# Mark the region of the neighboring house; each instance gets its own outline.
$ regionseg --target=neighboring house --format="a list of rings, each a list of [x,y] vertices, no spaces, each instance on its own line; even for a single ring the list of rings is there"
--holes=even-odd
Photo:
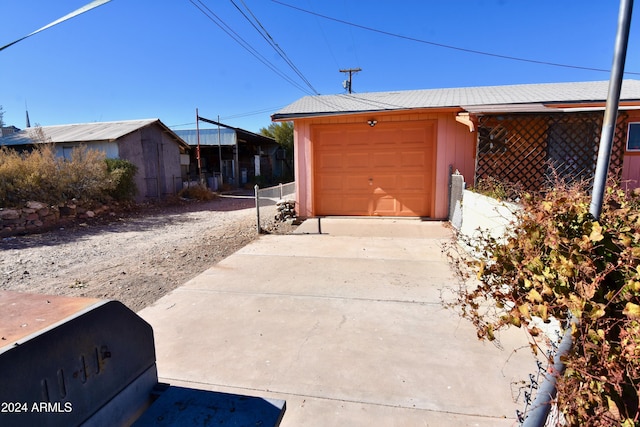
[[[14,126],[8,126],[6,127],[0,127],[0,137],[2,137],[10,135],[16,132],[20,131],[20,129]]]
[[[104,152],[107,158],[125,159],[136,165],[138,169],[135,179],[138,191],[137,200],[161,198],[170,194],[174,194],[181,189],[188,169],[188,154],[189,146],[179,137],[158,119],[139,120],[46,126],[18,131],[0,139],[0,145],[19,150],[31,150],[35,144],[54,143],[58,156],[68,158],[75,147],[83,146]],[[36,129],[42,129],[44,140],[37,135]]]
[[[478,178],[490,177],[520,183],[525,188],[539,188],[553,178],[554,173],[563,178],[573,179],[593,176],[604,108],[608,90],[608,81],[564,83],[438,89],[304,97],[274,114],[272,121],[294,121],[295,167],[299,216],[305,217],[329,215],[412,216],[445,219],[448,215],[449,179],[451,171],[459,170],[471,185]],[[619,172],[622,179],[637,187],[640,180],[640,81],[626,79],[623,84],[611,166],[612,172]]]
[[[213,121],[206,120],[218,128],[199,129],[199,139],[197,129],[173,131],[191,146],[191,165],[189,173],[192,180],[197,180],[201,172],[208,181],[212,176],[222,176],[222,182],[238,188],[259,176],[270,182],[283,175],[283,163],[281,159],[280,147],[273,138],[261,135]],[[198,152],[201,157],[198,163]]]

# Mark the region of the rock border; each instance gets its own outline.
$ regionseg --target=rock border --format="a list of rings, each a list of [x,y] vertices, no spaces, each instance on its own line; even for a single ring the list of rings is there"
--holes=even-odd
[[[76,201],[72,201],[53,206],[43,203],[35,201],[28,201],[24,207],[8,208],[0,208],[0,237],[5,237],[22,234],[36,233],[44,231],[74,220],[91,218],[114,211],[113,207],[106,205],[95,206],[91,208],[83,206]]]

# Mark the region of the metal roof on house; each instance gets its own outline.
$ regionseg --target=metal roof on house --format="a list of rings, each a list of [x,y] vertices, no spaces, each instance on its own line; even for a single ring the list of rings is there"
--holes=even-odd
[[[584,104],[607,101],[609,81],[533,84],[435,89],[329,95],[306,96],[280,110],[272,115],[272,120],[280,120],[327,115],[416,109],[457,108],[476,113],[489,112],[536,111],[540,109],[548,109],[550,104]],[[640,103],[640,80],[624,80],[621,92],[621,101],[632,101]]]
[[[158,119],[145,119],[141,120],[135,120],[73,124],[63,125],[43,126],[39,127],[45,135],[47,142],[56,143],[88,142],[107,141],[113,141],[138,130],[156,123],[169,133],[177,140],[180,145],[187,146],[185,142]],[[19,145],[27,145],[42,142],[37,140],[37,138],[34,134],[36,128],[29,128],[9,135],[0,139],[0,145],[12,146]]]
[[[200,145],[209,146],[234,146],[236,143],[236,131],[228,128],[221,128],[219,129],[200,129],[199,132]],[[198,143],[198,131],[195,129],[191,129],[187,130],[175,130],[174,132],[191,146],[196,146]]]
[[[216,146],[219,144],[222,146],[232,146],[238,143],[246,143],[256,145],[276,145],[277,143],[274,138],[259,134],[239,128],[230,126],[222,123],[201,117],[199,117],[199,120],[218,126],[218,128],[199,129],[200,137],[199,145],[210,146]],[[190,129],[188,130],[175,130],[174,132],[187,142],[190,146],[195,147],[198,143],[198,129]]]

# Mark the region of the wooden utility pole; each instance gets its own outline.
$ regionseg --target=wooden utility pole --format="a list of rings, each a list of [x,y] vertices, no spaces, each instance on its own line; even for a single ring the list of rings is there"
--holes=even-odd
[[[348,90],[348,93],[352,93],[352,75],[358,72],[362,71],[361,68],[350,68],[348,69],[340,69],[339,71],[343,73],[349,73],[349,75],[348,80],[344,81],[343,84],[344,88]]]
[[[196,156],[197,160],[198,178],[200,183],[202,184],[203,180],[201,164],[200,141],[199,123],[200,119],[198,111],[198,108],[196,108],[196,123],[197,143]]]

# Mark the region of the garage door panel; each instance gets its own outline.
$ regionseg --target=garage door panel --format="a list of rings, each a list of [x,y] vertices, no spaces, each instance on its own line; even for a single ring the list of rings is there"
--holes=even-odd
[[[343,165],[342,155],[339,153],[329,153],[321,152],[318,156],[318,167],[325,171],[332,170],[338,170],[342,169]]]
[[[345,167],[351,169],[369,169],[370,163],[369,154],[365,152],[363,153],[355,152],[357,153],[349,153],[344,155],[345,159]]]
[[[424,135],[426,126],[421,125],[408,127],[403,128],[400,132],[401,137],[403,141],[416,141],[420,142],[424,141]]]
[[[351,197],[333,196],[329,196],[323,197],[321,201],[318,204],[318,209],[322,212],[331,212],[328,214],[339,215],[368,215],[370,202],[368,197],[353,195]]]
[[[318,205],[318,209],[325,212],[329,212],[340,211],[344,210],[343,205],[343,198],[335,196],[324,196]]]
[[[382,175],[380,174],[375,174],[375,175],[371,182],[372,187],[382,190],[386,192],[390,192],[395,191],[399,189],[399,176],[395,174]]]
[[[323,139],[322,144],[322,148],[326,150],[338,150],[348,142],[347,135],[343,132],[338,132],[328,131],[323,133],[322,137]]]
[[[420,151],[416,150],[412,150],[410,151],[405,151],[400,154],[400,159],[399,166],[405,168],[409,167],[420,168],[424,168],[428,167],[427,162],[428,154],[423,150]]]
[[[343,198],[343,208],[344,214],[349,215],[367,215],[369,210],[369,205],[370,201],[368,196],[361,196],[351,195],[353,196]]]
[[[383,168],[387,167],[392,168],[398,166],[397,155],[395,151],[375,151],[372,156],[372,166],[375,168]]]
[[[325,193],[332,192],[339,192],[343,191],[344,180],[342,176],[338,175],[327,175],[320,177],[317,183],[318,188],[321,192]]]
[[[384,145],[394,141],[398,138],[398,133],[397,129],[389,128],[385,129],[381,127],[376,127],[375,129],[371,129],[369,135],[367,135],[369,140],[376,145]]]
[[[399,177],[399,191],[418,191],[425,192],[429,190],[430,186],[430,180],[425,179],[424,175],[418,174],[407,174]]]
[[[354,146],[363,145],[367,145],[367,138],[368,130],[357,129],[353,129],[347,130],[345,129],[342,133],[344,136],[344,140],[348,141],[348,143]]]
[[[398,210],[398,216],[414,216],[416,212],[424,212],[429,210],[427,205],[426,198],[422,196],[410,197],[412,196],[405,196],[399,201]]]
[[[361,175],[349,174],[341,177],[344,183],[344,188],[345,190],[353,193],[354,191],[366,193],[370,192],[369,177],[368,175]]]
[[[391,195],[387,195],[382,197],[374,198],[373,214],[381,216],[397,216],[397,199]]]

